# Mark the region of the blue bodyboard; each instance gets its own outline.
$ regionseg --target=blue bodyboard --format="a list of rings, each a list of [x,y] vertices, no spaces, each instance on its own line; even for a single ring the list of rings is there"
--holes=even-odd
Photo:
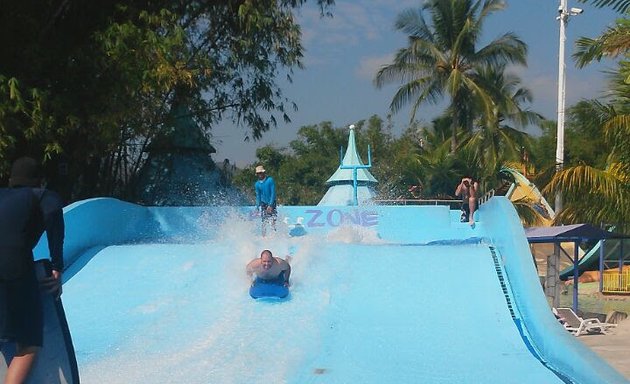
[[[249,288],[249,293],[251,297],[255,299],[266,298],[283,298],[287,297],[289,293],[289,289],[283,285],[271,283],[268,283],[257,281]]]

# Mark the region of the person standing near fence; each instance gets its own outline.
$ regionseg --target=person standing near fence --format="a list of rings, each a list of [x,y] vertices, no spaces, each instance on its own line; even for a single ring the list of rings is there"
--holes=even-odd
[[[458,185],[455,192],[455,196],[462,196],[462,202],[461,209],[462,211],[461,222],[468,222],[472,225],[474,225],[474,213],[477,207],[478,183],[470,177],[464,177]]]

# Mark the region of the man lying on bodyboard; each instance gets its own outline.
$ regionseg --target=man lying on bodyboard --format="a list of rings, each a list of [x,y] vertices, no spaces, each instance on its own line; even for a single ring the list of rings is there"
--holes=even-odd
[[[253,281],[249,291],[251,297],[256,299],[260,298],[269,297],[283,298],[287,296],[289,292],[289,280],[291,272],[291,268],[288,262],[282,258],[274,257],[270,250],[263,250],[259,258],[257,258],[248,263],[246,270],[248,276],[252,277]]]

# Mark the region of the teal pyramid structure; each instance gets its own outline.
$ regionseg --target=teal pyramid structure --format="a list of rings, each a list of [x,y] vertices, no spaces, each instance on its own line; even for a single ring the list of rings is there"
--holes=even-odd
[[[361,166],[365,165],[357,152],[354,126],[350,125],[347,149],[339,167],[334,173],[326,182],[330,187],[317,205],[324,206],[354,205],[354,178],[353,174],[354,170],[346,167],[351,167],[356,165]],[[374,188],[378,182],[367,168],[357,168],[357,199],[359,205],[371,204],[376,195]]]

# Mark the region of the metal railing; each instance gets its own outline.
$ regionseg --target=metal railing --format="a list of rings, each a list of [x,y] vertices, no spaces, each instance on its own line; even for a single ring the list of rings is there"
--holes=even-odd
[[[451,209],[458,209],[461,207],[462,201],[461,199],[381,199],[373,201],[378,205],[447,205]],[[495,190],[493,189],[486,193],[478,199],[478,206],[486,202],[495,195]]]
[[[630,293],[630,269],[624,269],[623,271],[615,270],[607,270],[603,272],[603,283],[602,292],[607,293]]]
[[[451,209],[456,209],[460,208],[462,201],[458,199],[384,199],[382,200],[373,200],[378,205],[447,205]]]
[[[478,200],[478,206],[482,205],[495,195],[495,189],[493,189],[484,194],[484,196],[480,197]]]

